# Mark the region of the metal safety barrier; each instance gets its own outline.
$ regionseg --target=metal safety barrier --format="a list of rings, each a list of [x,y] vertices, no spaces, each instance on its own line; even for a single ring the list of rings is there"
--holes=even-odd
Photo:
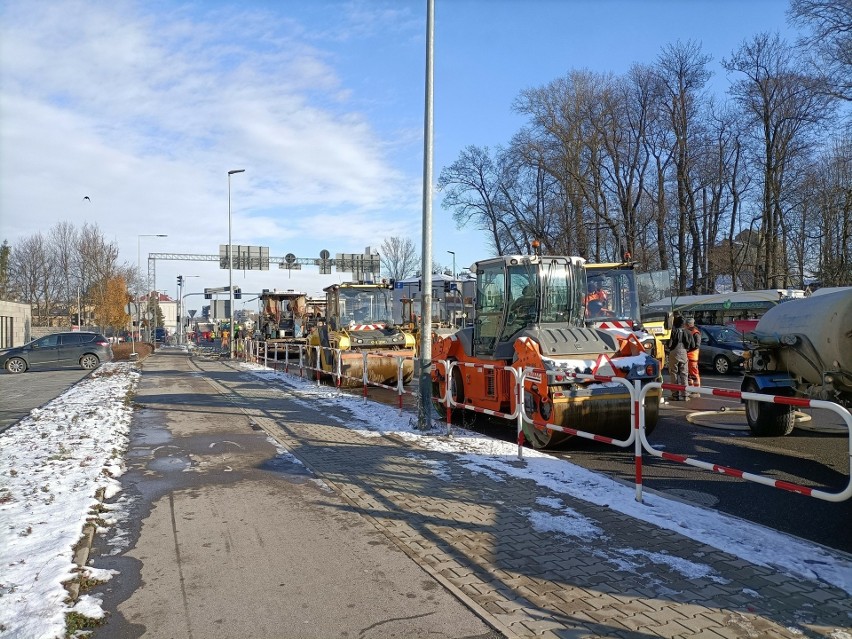
[[[517,430],[518,459],[523,459],[524,425],[528,424],[539,430],[552,430],[626,449],[633,443],[634,455],[636,501],[643,502],[643,452],[655,457],[743,480],[831,502],[842,502],[852,497],[852,414],[845,408],[833,402],[740,391],[721,388],[697,387],[651,381],[643,385],[638,381],[633,382],[621,377],[565,372],[566,378],[624,385],[630,395],[631,408],[630,413],[631,427],[629,436],[622,440],[531,418],[525,413],[524,392],[530,375],[545,373],[544,369],[526,368],[520,371],[511,365],[469,363],[450,360],[435,360],[432,365],[433,370],[442,365],[446,375],[445,391],[442,396],[432,398],[446,409],[447,434],[452,435],[452,411],[458,409],[493,416],[515,422]],[[848,431],[849,460],[847,485],[840,492],[831,492],[765,476],[706,461],[687,455],[658,450],[648,441],[645,426],[645,405],[650,392],[668,390],[743,401],[756,401],[784,405],[796,408],[828,409],[841,417]],[[464,368],[506,370],[514,377],[515,407],[514,412],[506,413],[454,401],[452,389],[452,375],[454,368]],[[322,351],[330,351],[336,364],[332,375],[338,388],[342,377],[340,350],[322,346],[308,347],[299,345],[300,376],[305,369],[315,371],[318,384],[322,373],[320,358]],[[397,391],[401,410],[403,394],[418,395],[417,391],[404,390],[402,380],[402,362],[407,356],[397,356],[398,373],[396,386],[368,381],[366,363],[370,353],[364,351],[361,383],[366,398],[368,385]],[[254,342],[246,345],[245,358],[268,367],[268,350],[263,342]],[[306,348],[315,348],[317,367],[305,362]],[[285,356],[285,370],[289,367],[288,352]],[[417,358],[413,358],[416,370]]]
[[[525,412],[523,401],[520,405],[521,419],[535,428],[540,430],[547,429],[566,433],[583,438],[614,445],[621,448],[626,448],[634,444],[634,459],[636,494],[637,501],[641,501],[641,483],[642,461],[640,438],[637,434],[640,428],[644,431],[644,406],[639,404],[640,381],[632,382],[623,377],[564,372],[566,379],[594,381],[608,383],[613,382],[625,386],[630,396],[630,419],[631,427],[628,437],[624,440],[592,433],[530,418]],[[532,373],[547,374],[546,370],[527,367],[523,372],[519,379],[520,393],[524,391],[526,378]],[[641,422],[638,418],[639,412],[643,412],[643,418]]]
[[[452,409],[459,408],[481,414],[491,415],[509,420],[516,420],[518,431],[518,453],[519,459],[523,457],[522,426],[518,401],[519,395],[516,394],[515,410],[510,414],[480,407],[470,404],[458,403],[453,399],[452,386],[452,372],[455,367],[468,367],[483,370],[506,370],[511,372],[514,377],[516,392],[519,387],[520,372],[515,368],[508,365],[491,365],[462,362],[451,360],[439,360],[434,362],[433,366],[443,365],[446,374],[445,387],[445,392],[441,400],[446,409],[446,418],[448,434],[451,434],[452,422]]]
[[[832,402],[732,390],[728,389],[697,387],[655,382],[644,387],[639,393],[639,402],[643,405],[648,392],[655,387],[680,392],[692,392],[705,395],[785,405],[793,407],[805,407],[825,409],[835,412],[845,421],[849,435],[849,481],[844,489],[837,494],[796,484],[700,460],[690,456],[662,451],[653,448],[645,436],[644,421],[644,411],[640,411],[640,426],[639,431],[642,447],[647,452],[656,457],[684,464],[716,473],[832,502],[840,502],[852,497],[852,414],[845,408]],[[641,502],[641,485],[637,485],[637,500]]]
[[[404,376],[403,371],[404,361],[411,359],[416,367],[417,359],[415,357],[370,351],[362,351],[362,377],[356,377],[344,374],[342,370],[343,355],[357,355],[359,351],[337,349],[324,346],[313,346],[298,344],[298,351],[299,377],[305,377],[304,371],[309,370],[319,385],[323,374],[330,375],[336,388],[340,388],[343,380],[357,381],[363,387],[363,396],[367,397],[369,387],[378,387],[396,392],[398,397],[398,408],[402,408],[404,395],[414,396],[418,393],[404,389]],[[369,380],[368,362],[371,357],[382,358],[395,357],[397,366],[396,384],[391,385]],[[264,341],[250,341],[245,350],[245,359],[275,370],[279,370],[280,358],[275,358],[271,367],[270,362],[268,344]],[[291,348],[284,348],[284,373],[290,373]],[[322,367],[323,355],[327,356],[324,361],[332,363],[333,370],[328,372]],[[316,366],[312,365],[306,356],[309,350],[315,355]]]

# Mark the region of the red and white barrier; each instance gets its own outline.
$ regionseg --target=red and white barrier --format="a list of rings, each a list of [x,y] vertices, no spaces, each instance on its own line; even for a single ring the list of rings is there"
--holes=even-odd
[[[729,389],[686,386],[668,383],[652,382],[641,385],[617,376],[565,373],[571,379],[618,383],[624,385],[631,397],[631,430],[627,439],[621,440],[534,419],[526,415],[523,401],[525,384],[530,373],[542,374],[544,369],[525,368],[522,372],[509,365],[464,363],[449,361],[433,361],[433,369],[443,365],[446,376],[445,391],[441,397],[432,398],[446,407],[448,435],[452,427],[452,410],[456,408],[517,422],[518,458],[523,459],[523,424],[530,424],[539,430],[548,429],[624,448],[634,445],[636,499],[641,503],[643,486],[642,469],[643,451],[655,457],[724,475],[832,502],[840,502],[852,498],[852,414],[845,408],[833,402],[740,391]],[[658,389],[736,400],[767,402],[799,408],[809,408],[829,410],[840,416],[849,431],[849,480],[844,489],[838,492],[829,492],[705,461],[686,455],[655,449],[648,440],[645,429],[645,406],[649,393]],[[482,369],[501,369],[511,371],[515,381],[515,409],[511,414],[454,401],[452,395],[452,373],[455,367],[468,367]],[[368,385],[397,391],[401,409],[403,394],[417,395],[418,391],[404,390],[402,380],[402,362],[406,357],[398,356],[397,384],[393,386],[368,381],[366,359],[372,354],[365,352],[361,355],[364,359],[362,382],[366,398]],[[316,382],[320,384],[321,366],[313,367],[305,363],[306,348],[314,348],[318,365],[323,349],[339,355],[334,358],[336,369],[332,374],[339,388],[341,378],[339,350],[326,347],[300,347],[299,362],[301,376],[305,368],[316,372]],[[268,350],[257,342],[248,342],[245,349],[245,358],[268,367]],[[289,366],[289,352],[285,357],[285,371]],[[414,358],[416,371],[418,359]]]
[[[727,389],[695,387],[655,382],[641,389],[638,400],[643,404],[648,392],[654,388],[664,388],[679,392],[694,392],[703,395],[787,405],[794,407],[806,407],[830,410],[839,415],[844,421],[849,432],[849,481],[842,491],[833,493],[796,484],[704,461],[685,455],[661,451],[653,448],[645,436],[644,423],[644,413],[640,413],[640,426],[639,433],[643,449],[653,456],[772,487],[832,502],[840,502],[852,497],[852,414],[845,408],[833,402],[738,391]],[[641,490],[637,499],[641,502]]]

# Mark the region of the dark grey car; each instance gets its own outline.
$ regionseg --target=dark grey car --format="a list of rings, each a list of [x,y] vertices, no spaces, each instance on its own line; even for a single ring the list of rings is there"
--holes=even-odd
[[[749,348],[742,340],[741,334],[737,331],[728,327],[712,325],[703,325],[698,327],[701,332],[701,341],[699,351],[699,367],[713,369],[718,374],[729,374],[742,370],[744,361],[743,353]]]
[[[95,369],[103,362],[113,361],[113,353],[109,341],[102,334],[91,332],[62,332],[45,336],[22,346],[0,352],[0,366],[11,373],[20,373],[35,367],[47,368],[65,366],[79,366],[84,369]]]

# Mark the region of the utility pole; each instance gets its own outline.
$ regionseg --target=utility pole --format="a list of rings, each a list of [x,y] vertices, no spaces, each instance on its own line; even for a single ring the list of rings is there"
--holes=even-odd
[[[421,340],[419,384],[418,430],[428,430],[432,429],[432,405],[431,382],[432,352],[431,345],[432,323],[432,278],[431,274],[432,250],[432,221],[433,135],[434,19],[434,0],[427,0],[426,68],[425,79],[424,136],[422,231],[422,289],[420,330]]]

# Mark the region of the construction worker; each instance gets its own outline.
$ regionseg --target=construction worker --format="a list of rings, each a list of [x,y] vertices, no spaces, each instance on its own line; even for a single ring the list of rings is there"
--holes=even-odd
[[[226,329],[221,332],[221,346],[222,350],[229,349],[230,348],[229,343],[229,338],[230,334],[229,330]]]
[[[606,293],[600,286],[598,282],[593,281],[589,281],[588,286],[588,292],[584,299],[584,303],[586,307],[586,316],[595,316],[599,314],[602,308],[607,305],[607,297]]]
[[[510,308],[511,312],[521,317],[534,316],[537,304],[537,300],[535,292],[535,286],[528,284],[522,288],[522,295],[513,302]]]
[[[686,330],[692,334],[694,339],[694,348],[687,351],[688,365],[688,379],[689,385],[699,387],[701,383],[698,364],[699,360],[699,350],[701,338],[701,331],[696,327],[694,317],[688,317],[686,320]],[[701,396],[697,393],[692,393],[694,397]]]
[[[688,360],[687,353],[694,345],[694,336],[684,328],[684,317],[678,314],[674,319],[672,331],[666,346],[668,354],[668,368],[674,384],[686,386],[688,382]],[[673,391],[671,398],[674,401],[687,401],[688,398],[685,391]]]

